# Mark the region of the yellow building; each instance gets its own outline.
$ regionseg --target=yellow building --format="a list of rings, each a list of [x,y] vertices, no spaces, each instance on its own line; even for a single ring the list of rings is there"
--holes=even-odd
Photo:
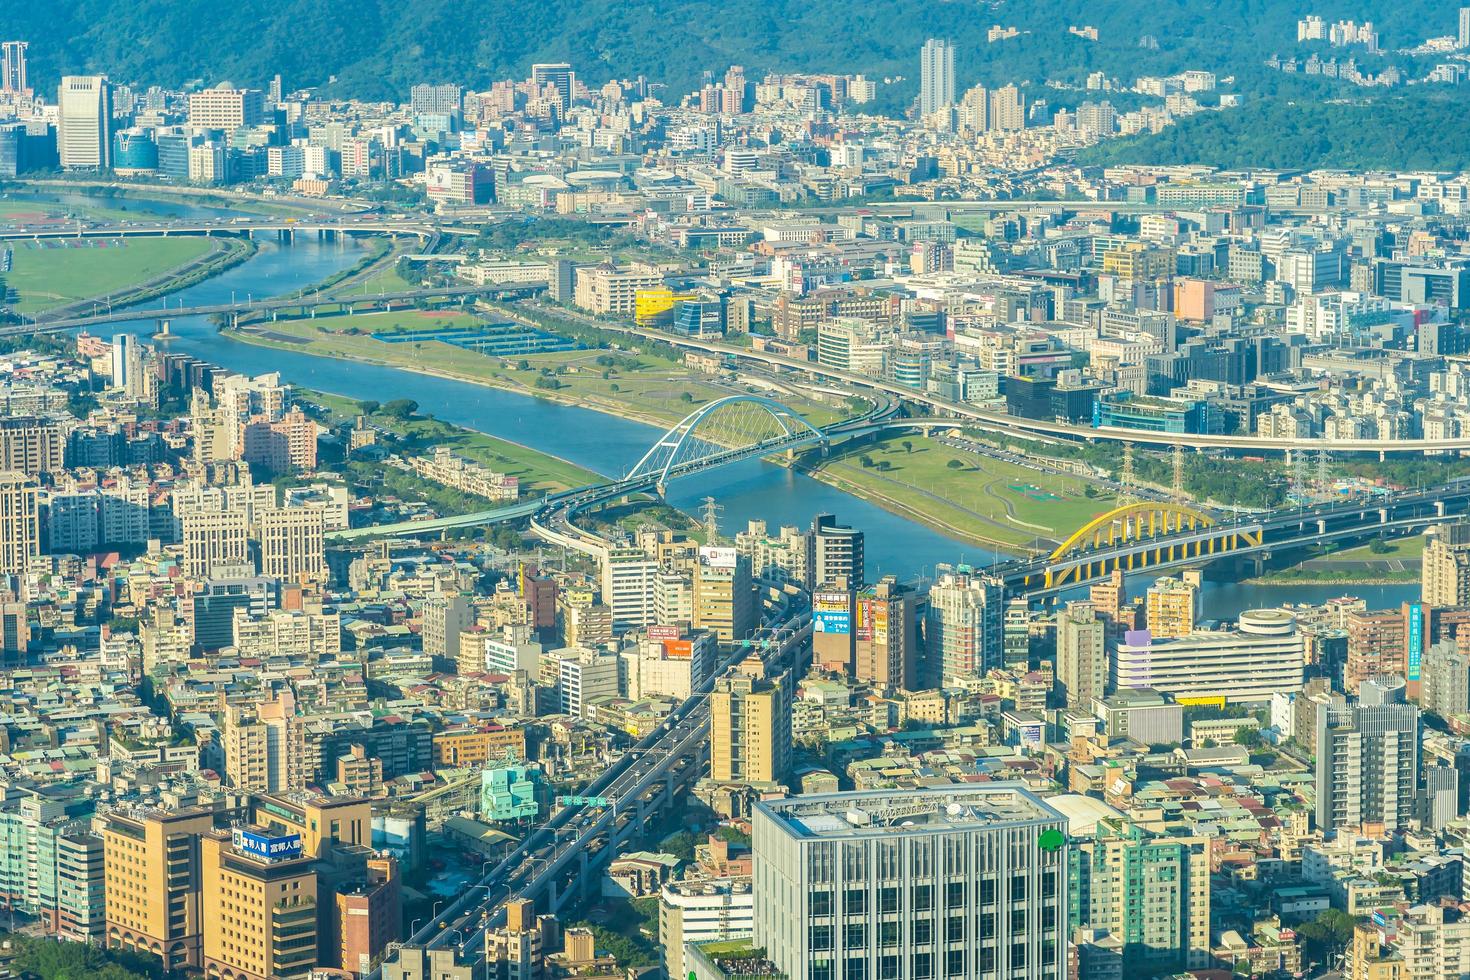
[[[1192,582],[1165,576],[1157,580],[1147,591],[1145,599],[1145,612],[1147,629],[1155,639],[1188,637],[1194,631],[1199,588]]]
[[[263,980],[306,976],[317,963],[317,878],[313,860],[299,848],[299,840],[239,829],[207,833],[199,842],[203,886],[201,903],[206,923],[203,947],[204,976],[221,980]],[[260,853],[279,845],[283,848],[279,853]],[[295,848],[286,846],[285,841],[295,842]]]
[[[783,783],[789,772],[791,752],[791,725],[792,695],[790,674],[768,679],[758,659],[745,661],[741,671],[718,680],[710,697],[711,727],[711,780],[716,783],[736,783],[763,788],[774,787]]]
[[[518,727],[485,726],[480,728],[461,728],[436,733],[433,737],[433,748],[436,765],[465,767],[482,765],[493,759],[500,760],[509,755],[517,759],[525,758],[525,731]]]
[[[1146,280],[1173,276],[1176,261],[1174,250],[1165,248],[1154,248],[1135,242],[1103,255],[1102,272],[1133,280]]]
[[[638,326],[646,327],[672,321],[675,306],[681,302],[698,300],[697,294],[678,293],[666,287],[659,288],[638,290],[635,295],[635,321]]]
[[[1383,948],[1380,934],[1377,929],[1367,925],[1357,925],[1354,930],[1354,934],[1346,958],[1345,980],[1400,980],[1404,975],[1404,961],[1398,954]]]
[[[113,812],[106,815],[103,833],[105,873],[106,941],[109,948],[133,950],[158,956],[167,970],[201,966],[202,931],[199,898],[200,894],[199,835],[213,830],[213,812],[199,807],[173,812]]]
[[[303,851],[310,858],[322,857],[323,845],[330,843],[371,847],[371,802],[355,797],[324,797],[302,802],[271,795],[259,795],[253,799],[251,815],[253,822],[271,833],[282,834],[301,834]]]

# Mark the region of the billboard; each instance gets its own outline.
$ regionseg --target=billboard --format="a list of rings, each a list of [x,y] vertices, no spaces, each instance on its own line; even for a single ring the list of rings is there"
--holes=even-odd
[[[1423,648],[1424,616],[1422,602],[1409,603],[1408,614],[1407,670],[1406,675],[1408,681],[1420,681]]]
[[[850,598],[848,593],[815,593],[812,598],[812,607],[815,611],[848,612],[850,608]]]
[[[232,833],[232,843],[236,850],[254,856],[269,859],[288,859],[301,857],[302,852],[301,834],[269,835],[254,831],[236,828]]]
[[[664,642],[672,640],[676,640],[680,638],[680,630],[677,626],[663,625],[650,625],[647,629],[647,635],[649,640]]]
[[[735,548],[705,546],[700,549],[700,556],[702,563],[709,567],[731,569],[737,567],[738,553]]]
[[[851,633],[851,614],[846,611],[825,611],[819,610],[813,613],[813,628],[815,632],[820,633],[846,635]]]

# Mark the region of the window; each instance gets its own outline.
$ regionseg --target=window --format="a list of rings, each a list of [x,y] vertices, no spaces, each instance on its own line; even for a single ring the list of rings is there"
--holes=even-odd
[[[884,887],[879,890],[879,908],[880,912],[887,913],[897,912],[899,908],[899,890],[895,887]]]
[[[1026,927],[1026,913],[1025,909],[1020,908],[1011,910],[1011,931],[1014,933],[1020,933],[1025,931]]]
[[[979,938],[984,939],[994,939],[996,932],[996,915],[992,912],[984,912],[979,917]]]
[[[809,947],[813,950],[828,950],[832,949],[833,930],[830,925],[815,925],[810,927],[809,934]]]
[[[965,974],[965,950],[951,950],[946,953],[946,976],[953,978],[963,978]]]
[[[1041,891],[1043,899],[1049,899],[1055,897],[1057,889],[1057,872],[1053,871],[1044,872],[1041,879]]]
[[[928,980],[932,975],[932,954],[925,952],[913,954],[912,963],[912,974],[913,980]]]
[[[916,912],[922,912],[930,910],[932,906],[932,885],[917,885],[912,888],[912,910]]]
[[[965,936],[965,921],[963,916],[951,916],[946,921],[945,937],[947,942],[960,942],[964,940]]]
[[[1024,969],[1026,962],[1026,947],[1024,943],[1014,943],[1011,948],[1011,969],[1018,970]]]
[[[1012,877],[1011,886],[1011,901],[1024,901],[1027,894],[1027,879],[1022,875],[1016,875]]]
[[[911,932],[912,936],[912,940],[915,945],[929,945],[932,941],[932,921],[928,919],[921,919],[913,922]]]
[[[979,900],[982,905],[989,905],[996,903],[997,893],[997,889],[995,879],[984,879],[979,882]]]
[[[896,955],[885,955],[880,958],[878,976],[880,980],[895,980],[899,977],[900,967],[900,958]]]
[[[829,891],[818,891],[811,894],[811,914],[815,916],[826,916],[832,914],[832,907],[833,893]]]
[[[845,927],[844,945],[849,950],[858,949],[864,949],[866,945],[866,929],[864,923],[848,923]]]
[[[900,930],[899,922],[894,921],[892,922],[883,922],[879,924],[879,945],[885,947],[890,947],[898,945]]]
[[[844,974],[844,980],[867,980],[867,961],[861,957],[847,959],[845,963]]]
[[[982,946],[978,951],[978,969],[980,973],[988,973],[995,971],[996,961],[996,954],[994,945]]]
[[[1050,929],[1055,928],[1056,922],[1056,911],[1054,907],[1048,906],[1042,908],[1041,920],[1043,929]]]
[[[946,905],[950,908],[955,908],[962,907],[965,903],[965,884],[962,882],[951,882],[946,885]]]
[[[845,892],[844,903],[844,914],[862,914],[866,912],[866,891],[859,889],[850,889]]]

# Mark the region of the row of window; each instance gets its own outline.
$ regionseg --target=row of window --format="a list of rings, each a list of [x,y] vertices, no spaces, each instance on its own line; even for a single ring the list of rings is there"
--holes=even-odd
[[[871,961],[866,958],[850,957],[842,961],[839,974],[837,962],[830,960],[814,962],[810,971],[811,980],[896,980],[900,975],[901,957],[897,954],[880,956]],[[944,980],[950,978],[962,979],[971,976],[969,950],[951,950],[935,956],[929,952],[912,953],[908,976],[914,980]],[[997,952],[993,947],[975,950],[974,973],[983,975],[997,970]],[[1026,972],[1028,965],[1028,952],[1025,944],[1013,944],[1009,951],[1009,971],[1014,974]],[[1047,940],[1042,943],[1040,965],[1044,971],[1056,965],[1057,947],[1055,941]],[[935,973],[936,966],[942,971]]]
[[[814,952],[831,951],[836,937],[841,936],[844,949],[861,950],[868,948],[869,928],[867,923],[848,922],[840,927],[825,924],[809,926],[809,949]],[[945,943],[967,942],[967,917],[960,915],[946,917],[937,928],[933,920],[926,918],[912,920],[909,924],[909,945],[924,946],[932,943],[937,932]],[[872,933],[880,947],[895,947],[901,942],[901,924],[896,921],[875,923]],[[975,917],[974,939],[982,941],[995,939],[998,916],[988,911]],[[1024,934],[1027,928],[1027,910],[1014,908],[1011,912],[1010,927],[1012,934]],[[1054,930],[1057,924],[1056,908],[1044,907],[1040,912],[1042,930]]]
[[[850,888],[842,891],[844,915],[865,914],[869,911],[869,890],[864,888]],[[933,906],[935,885],[921,884],[910,888],[909,912],[928,912]],[[969,882],[957,881],[942,885],[944,902],[947,908],[964,908],[969,896]],[[876,889],[876,911],[880,913],[899,912],[901,891],[898,887],[885,886]],[[812,892],[810,903],[810,914],[816,916],[832,915],[835,894],[831,889]],[[976,896],[980,905],[993,905],[997,902],[999,882],[993,878],[976,881]],[[1056,897],[1058,880],[1056,871],[1041,874],[1039,898],[1044,901]],[[1010,884],[1010,901],[1021,902],[1027,900],[1028,880],[1026,875],[1013,875]]]

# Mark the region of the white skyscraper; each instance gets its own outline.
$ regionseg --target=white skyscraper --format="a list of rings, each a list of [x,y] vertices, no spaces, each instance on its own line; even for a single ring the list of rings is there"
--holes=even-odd
[[[953,46],[945,39],[928,39],[921,50],[921,83],[920,106],[921,117],[926,117],[936,112],[949,107],[954,103],[954,81]]]
[[[1459,12],[1458,35],[1458,47],[1462,49],[1470,48],[1470,7],[1460,7]]]
[[[103,76],[64,76],[61,81],[58,92],[58,149],[61,167],[69,169],[107,169],[111,163],[112,96],[110,82]]]

